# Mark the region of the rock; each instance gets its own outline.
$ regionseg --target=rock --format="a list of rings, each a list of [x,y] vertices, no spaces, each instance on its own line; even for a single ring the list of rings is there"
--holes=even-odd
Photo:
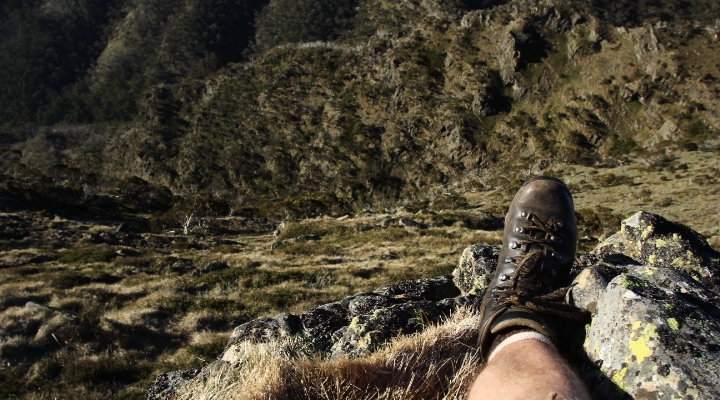
[[[463,300],[454,300],[460,293],[448,276],[402,282],[382,287],[373,292],[361,293],[347,297],[340,301],[316,307],[300,315],[282,314],[274,318],[260,318],[241,325],[234,330],[222,359],[228,361],[233,360],[237,345],[244,342],[257,343],[266,343],[291,337],[295,339],[293,349],[288,349],[289,352],[301,350],[305,353],[322,354],[327,357],[343,355],[353,357],[371,353],[380,345],[401,334],[416,332],[428,324],[439,322],[442,316],[448,315],[457,305],[469,303]]]
[[[230,268],[228,267],[230,266],[226,263],[221,261],[214,261],[205,265],[202,270],[204,274],[205,273],[213,272],[222,270]]]
[[[304,328],[303,337],[304,347],[309,350],[322,354],[329,352],[334,343],[340,338],[335,336],[336,332],[348,324],[348,310],[337,302],[320,306],[312,309],[301,315],[300,318]]]
[[[273,318],[265,317],[257,319],[241,325],[235,328],[228,342],[228,346],[242,342],[247,341],[255,343],[263,343],[287,337],[296,335],[303,330],[303,325],[302,320],[298,315],[285,313]]]
[[[147,400],[170,400],[176,393],[177,389],[200,373],[201,369],[198,368],[181,371],[177,371],[160,374],[151,385],[147,393]]]
[[[380,259],[385,260],[396,260],[400,258],[400,255],[396,254],[398,253],[390,252],[389,251],[384,253],[380,256]]]
[[[458,296],[460,292],[453,282],[451,276],[440,276],[440,277],[420,279],[413,281],[405,281],[390,285],[382,286],[373,292],[383,295],[400,299],[427,300],[438,301],[447,298]]]
[[[184,274],[193,269],[194,267],[194,262],[189,259],[179,259],[173,263],[170,267],[170,272],[180,274]]]
[[[399,218],[384,218],[380,223],[380,227],[384,229],[386,229],[390,227],[393,224],[397,223],[398,219]]]
[[[481,294],[485,291],[496,268],[500,250],[500,246],[492,246],[479,244],[467,247],[463,252],[458,265],[453,272],[454,282],[462,293],[476,293]]]
[[[228,269],[229,265],[224,262],[220,261],[214,261],[207,264],[201,269],[197,269],[185,274],[185,276],[200,276],[212,272]]]
[[[81,240],[84,242],[89,243],[101,243],[105,240],[99,235],[94,233],[88,232],[82,234]]]
[[[340,339],[332,348],[332,357],[347,356],[353,358],[368,355],[379,347],[400,334],[410,334],[420,331],[426,325],[433,322],[437,322],[442,315],[444,310],[439,309],[435,303],[430,301],[411,301],[401,304],[394,305],[387,307],[381,307],[371,313],[364,314],[354,317]]]
[[[282,234],[286,227],[286,223],[283,221],[279,223],[273,233],[273,236],[278,236]]]
[[[609,281],[608,276],[598,267],[590,267],[585,269],[574,279],[570,293],[571,303],[581,308],[586,309],[594,313],[597,309],[597,302],[601,292],[605,289]]]
[[[375,309],[385,308],[401,302],[397,299],[382,295],[372,294],[353,296],[348,305],[348,309],[347,310],[352,317],[372,313]]]
[[[398,223],[399,225],[405,227],[412,227],[420,229],[428,229],[428,225],[426,224],[420,223],[410,218],[403,217],[405,218],[399,218]]]
[[[374,229],[374,227],[370,225],[359,225],[357,228],[358,232],[365,232]]]
[[[686,226],[681,224],[669,221],[658,215],[640,211],[622,222],[621,231],[610,237],[595,248],[592,253],[604,258],[614,254],[622,254],[644,265],[660,267],[670,267],[678,269],[687,273],[715,292],[720,292],[720,253],[710,247],[704,237]]]
[[[590,361],[601,366],[601,372],[611,380],[617,387],[600,386],[593,389],[596,398],[606,398],[614,396],[618,387],[636,399],[651,399],[720,398],[720,372],[717,368],[720,361],[720,297],[703,287],[685,272],[672,268],[645,266],[628,266],[629,272],[615,277],[598,296],[597,311],[587,332],[587,338],[584,346]]]
[[[137,251],[130,249],[120,249],[115,252],[120,256],[125,257],[137,256],[141,253]]]
[[[296,238],[295,241],[298,242],[318,241],[322,238],[318,235],[313,234],[309,234],[307,235],[302,235]]]

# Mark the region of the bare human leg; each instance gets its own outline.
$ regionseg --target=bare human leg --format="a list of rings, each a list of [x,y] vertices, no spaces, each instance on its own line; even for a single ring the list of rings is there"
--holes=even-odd
[[[582,381],[560,356],[554,348],[538,340],[531,339],[513,343],[502,349],[495,356],[484,368],[475,380],[468,396],[468,400],[548,400],[552,399],[583,400],[591,399]]]

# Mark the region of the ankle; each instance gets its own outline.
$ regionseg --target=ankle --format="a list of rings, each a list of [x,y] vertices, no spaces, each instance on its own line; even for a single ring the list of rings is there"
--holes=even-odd
[[[519,327],[518,329],[513,329],[507,330],[497,335],[494,339],[490,348],[487,361],[488,363],[502,351],[506,347],[518,342],[528,340],[534,340],[539,341],[549,346],[555,351],[557,350],[551,339],[547,336],[530,328]]]

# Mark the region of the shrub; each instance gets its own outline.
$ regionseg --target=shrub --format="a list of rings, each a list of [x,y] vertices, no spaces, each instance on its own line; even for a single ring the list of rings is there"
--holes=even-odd
[[[109,262],[118,256],[115,251],[111,246],[104,244],[101,245],[75,248],[63,254],[58,260],[60,263],[75,264],[84,264],[96,262]]]
[[[602,187],[607,187],[623,185],[623,184],[630,185],[635,185],[634,181],[631,177],[623,176],[619,176],[612,173],[607,174],[599,175],[594,178],[597,184]]]
[[[602,206],[597,206],[591,209],[579,209],[575,211],[578,228],[578,233],[582,236],[598,236],[610,234],[619,230],[621,225],[622,217],[609,208]]]
[[[199,227],[203,227],[209,222],[208,218],[228,215],[231,212],[228,203],[223,200],[215,198],[212,194],[206,192],[202,192],[187,197],[176,202],[169,211],[163,214],[157,214],[150,218],[151,228],[153,232],[158,233],[170,227],[178,227],[182,228],[184,234],[188,234],[195,229]]]

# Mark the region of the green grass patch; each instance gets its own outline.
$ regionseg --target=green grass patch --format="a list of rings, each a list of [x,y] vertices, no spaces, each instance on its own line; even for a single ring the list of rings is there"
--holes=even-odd
[[[74,248],[63,254],[58,260],[59,262],[69,264],[83,264],[99,262],[109,262],[116,258],[118,255],[112,247],[106,244],[92,246],[75,248]]]

